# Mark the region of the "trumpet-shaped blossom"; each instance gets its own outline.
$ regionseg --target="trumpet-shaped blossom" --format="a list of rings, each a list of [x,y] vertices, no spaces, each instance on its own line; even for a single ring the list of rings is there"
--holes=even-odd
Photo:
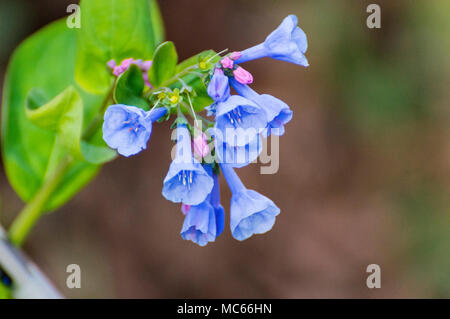
[[[214,129],[211,129],[210,132],[214,137],[214,144],[218,162],[228,164],[235,168],[240,168],[248,165],[257,159],[262,151],[262,141],[261,136],[257,135],[257,137],[252,139],[249,143],[243,146],[231,146],[224,142],[220,132],[216,134]]]
[[[230,210],[230,226],[232,234],[234,238],[241,241],[249,238],[254,234],[261,234],[270,230],[274,225],[276,217],[281,211],[271,200],[255,191],[246,189],[245,187],[231,166],[225,164],[221,164],[222,171],[232,192],[232,196]]]
[[[240,83],[245,84],[249,84],[253,83],[253,78],[252,74],[243,68],[241,67],[237,67],[233,72],[234,78]]]
[[[176,156],[172,162],[165,178],[162,193],[165,198],[173,202],[178,203],[182,202],[187,205],[198,205],[203,202],[210,193],[213,186],[213,179],[205,170],[201,164],[192,155],[190,132],[184,123],[177,126],[177,133]]]
[[[228,78],[221,69],[215,69],[214,74],[212,77],[207,89],[208,95],[216,102],[221,102],[226,100],[230,95],[230,91],[229,80]]]
[[[222,140],[231,146],[244,146],[251,142],[267,125],[267,118],[264,110],[255,103],[243,97],[236,95],[232,95],[227,100],[216,105],[216,116],[215,131],[219,130],[222,135]]]
[[[182,228],[181,235],[184,240],[190,240],[199,245],[200,246],[205,246],[209,242],[213,242],[217,236],[217,230],[216,215],[214,207],[211,205],[210,201],[209,197],[199,205],[191,206],[189,210],[186,215]]]
[[[201,246],[205,246],[208,242],[212,242],[223,232],[225,219],[225,214],[224,209],[220,203],[220,192],[218,176],[213,172],[211,166],[204,166],[205,169],[213,179],[213,188],[210,195],[201,204],[193,206],[182,204],[182,210],[186,217],[185,218],[181,233],[183,239],[192,241]]]
[[[277,135],[279,136],[283,135],[285,131],[284,126],[286,124],[292,119],[293,112],[286,103],[270,95],[266,94],[259,95],[259,94],[246,85],[244,85],[232,79],[230,82],[232,86],[236,91],[240,95],[254,102],[260,106],[266,112],[267,118],[268,123],[266,128],[262,132],[263,137],[267,137],[271,134]]]
[[[128,157],[138,153],[146,147],[152,131],[152,123],[166,114],[167,110],[166,108],[157,108],[150,112],[146,112],[139,108],[132,106],[128,106],[119,104],[109,106],[104,115],[103,132],[103,138],[109,147],[117,150],[119,154]]]
[[[295,15],[290,15],[284,19],[280,26],[269,35],[264,42],[241,52],[241,57],[234,62],[241,63],[252,60],[265,57],[270,57],[274,59],[280,60],[300,65],[305,67],[309,66],[307,59],[304,55],[307,50],[307,37],[303,30],[297,26],[298,20]]]

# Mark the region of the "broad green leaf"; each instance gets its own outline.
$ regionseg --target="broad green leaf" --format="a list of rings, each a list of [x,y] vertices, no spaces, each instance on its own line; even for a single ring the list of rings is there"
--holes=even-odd
[[[59,163],[65,155],[69,154],[78,159],[83,159],[90,163],[97,164],[102,164],[112,159],[116,156],[116,152],[103,145],[94,145],[85,141],[81,141],[83,114],[83,103],[80,95],[73,86],[69,86],[67,89],[48,102],[44,102],[44,94],[42,90],[38,89],[32,89],[28,95],[26,114],[29,120],[38,127],[54,132],[56,136],[50,162],[47,168],[47,174],[49,174],[57,167]],[[42,105],[38,105],[38,99]]]
[[[148,73],[150,82],[153,86],[157,87],[161,86],[165,82],[170,79],[174,76],[176,72],[176,68],[178,60],[178,56],[173,42],[168,41],[163,43],[156,49],[155,54],[153,59],[153,63]]]
[[[74,72],[76,49],[76,35],[74,30],[68,29],[64,20],[51,24],[24,41],[15,52],[9,64],[3,90],[2,111],[2,154],[7,176],[13,188],[24,201],[29,201],[34,195],[64,152],[64,148],[58,147],[60,143],[65,144],[57,136],[56,132],[35,125],[27,118],[26,113],[27,103],[29,111],[35,109],[70,86],[74,86],[83,99],[83,128],[88,124],[97,113],[102,103],[103,97],[88,94],[77,87],[74,81]],[[68,200],[94,177],[99,169],[99,165],[93,165],[85,161],[75,161],[68,170],[61,184],[53,195],[46,208],[51,211],[63,204]],[[104,146],[100,140],[89,142],[99,146]]]
[[[80,142],[83,117],[83,103],[80,95],[73,86],[69,86],[67,89],[48,102],[40,106],[27,102],[26,115],[30,121],[37,126],[55,133],[58,137],[58,144],[67,150],[72,155],[76,157],[81,157]],[[36,91],[32,90],[27,99],[28,101],[32,100],[36,103]]]
[[[142,93],[145,85],[142,72],[136,65],[131,65],[127,71],[120,75],[117,81],[114,91],[114,99],[116,103],[121,104],[136,106],[148,110],[148,104],[144,98],[142,98]]]
[[[148,60],[152,58],[156,46],[163,40],[163,28],[158,6],[155,0],[134,0],[130,1],[118,0],[81,0],[81,27],[78,31],[77,62],[75,72],[76,80],[83,89],[93,93],[105,93],[111,85],[113,79],[105,64],[112,59],[119,63],[126,58],[131,58]]]
[[[105,146],[94,145],[86,142],[87,141],[81,141],[81,151],[84,157],[89,163],[96,164],[102,164],[112,160],[117,156],[117,152]]]

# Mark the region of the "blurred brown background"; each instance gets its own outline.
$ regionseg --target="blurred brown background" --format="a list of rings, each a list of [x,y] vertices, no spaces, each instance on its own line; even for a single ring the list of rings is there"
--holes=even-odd
[[[195,0],[160,0],[168,38],[176,43],[181,59],[205,49],[224,49],[241,50],[260,42],[289,14],[296,14],[309,39],[308,58],[311,66],[307,69],[267,59],[245,64],[255,77],[254,89],[280,97],[294,109],[294,117],[280,141],[280,171],[275,175],[260,175],[256,164],[238,171],[245,184],[270,198],[282,209],[273,230],[243,242],[234,241],[227,227],[222,236],[204,249],[182,239],[179,234],[183,218],[178,206],[167,201],[161,196],[162,181],[169,166],[171,145],[169,125],[155,127],[148,151],[130,159],[121,158],[107,165],[93,182],[64,207],[40,220],[24,248],[67,297],[212,298],[235,298],[404,297],[450,297],[450,128],[448,87],[450,82],[449,1],[370,1],[231,0],[217,1]],[[70,1],[0,0],[0,82],[11,54],[21,40],[50,21],[63,16]],[[2,224],[8,225],[22,204],[9,185],[2,170],[0,178]],[[78,263],[82,270],[82,289],[66,289],[66,265]],[[366,28],[366,6],[374,2],[382,7],[382,29]],[[366,266],[373,263],[380,264],[382,273],[382,288],[370,290],[366,286]],[[230,193],[222,179],[223,204],[228,211]]]

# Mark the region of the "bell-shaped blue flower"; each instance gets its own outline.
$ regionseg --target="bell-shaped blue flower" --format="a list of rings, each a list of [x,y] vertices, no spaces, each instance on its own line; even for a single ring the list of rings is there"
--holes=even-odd
[[[207,89],[208,95],[216,102],[221,102],[226,100],[230,95],[230,89],[228,77],[224,74],[223,70],[219,69],[215,69],[214,74],[212,77]]]
[[[162,193],[165,198],[173,202],[178,203],[182,202],[187,205],[197,205],[203,202],[211,192],[213,185],[213,179],[205,170],[201,164],[193,157],[191,146],[191,137],[188,129],[184,123],[177,126],[177,133],[176,156],[172,162],[165,178]]]
[[[225,219],[225,214],[223,206],[220,203],[220,190],[218,177],[212,170],[211,166],[207,165],[203,167],[213,179],[214,185],[210,195],[206,199],[205,201],[198,205],[188,207],[181,232],[181,236],[186,240],[190,240],[199,245],[204,246],[210,242],[214,242],[217,237],[223,232]]]
[[[275,30],[266,38],[265,42],[248,49],[241,52],[241,57],[234,62],[241,63],[259,58],[268,57],[275,59],[292,63],[306,67],[310,65],[304,55],[307,50],[307,37],[303,30],[297,26],[298,20],[295,15],[290,15],[285,18],[279,27]]]
[[[216,108],[216,122],[214,128],[222,133],[222,140],[231,146],[244,146],[250,143],[253,139],[257,138],[258,134],[267,126],[267,118],[264,110],[259,106],[253,102],[243,97],[237,95],[233,95],[223,102],[217,103]]]
[[[148,112],[136,107],[119,104],[109,106],[104,114],[103,133],[103,138],[109,147],[117,150],[119,154],[128,157],[138,153],[147,147],[147,143],[150,137],[152,130],[152,123],[166,114],[167,110],[166,108],[158,108]]]
[[[279,99],[267,94],[259,94],[246,85],[240,83],[233,79],[229,81],[238,94],[258,104],[266,113],[268,122],[267,126],[262,132],[263,137],[267,137],[271,134],[280,136],[284,134],[285,131],[284,126],[286,124],[292,119],[293,113],[287,104]]]
[[[257,159],[261,153],[263,148],[263,144],[261,136],[259,134],[254,138],[247,144],[243,146],[231,146],[223,141],[222,132],[213,128],[208,131],[214,138],[215,155],[217,155],[217,159],[219,163],[229,164],[231,166],[235,168],[240,168],[248,165]]]
[[[227,181],[232,193],[230,213],[230,226],[232,234],[234,238],[241,241],[249,238],[254,234],[261,234],[270,230],[274,225],[276,217],[281,211],[271,200],[255,191],[246,189],[245,187],[231,166],[224,164],[220,164],[223,174]]]
[[[213,207],[215,212],[216,226],[216,237],[217,237],[222,233],[224,229],[225,219],[225,211],[223,207],[220,203],[220,190],[219,179],[217,174],[213,173],[214,186],[213,187],[210,197],[210,202]]]
[[[209,242],[214,242],[217,236],[217,229],[216,214],[215,210],[210,201],[209,195],[208,198],[199,205],[191,206],[185,218],[181,232],[181,235],[184,240],[190,240],[197,244],[201,246],[205,246]]]

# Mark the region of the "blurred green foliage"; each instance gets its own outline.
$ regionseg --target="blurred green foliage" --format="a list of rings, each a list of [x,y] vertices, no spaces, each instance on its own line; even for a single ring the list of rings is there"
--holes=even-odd
[[[27,202],[34,198],[46,181],[52,177],[62,159],[67,156],[71,157],[62,180],[45,205],[44,210],[53,210],[62,205],[95,176],[103,162],[113,158],[115,153],[107,149],[102,137],[101,125],[94,125],[94,132],[90,133],[86,140],[81,140],[83,131],[98,118],[109,96],[105,91],[113,83],[113,78],[106,68],[106,62],[113,58],[119,61],[130,56],[145,59],[150,59],[163,34],[158,8],[154,0],[135,0],[132,5],[121,6],[118,0],[81,1],[82,19],[82,29],[68,29],[65,20],[53,23],[33,35],[20,45],[10,61],[3,91],[2,112],[2,141],[3,155],[6,172],[12,186],[22,199]],[[50,125],[43,128],[44,122]],[[29,107],[26,112],[27,101]]]

